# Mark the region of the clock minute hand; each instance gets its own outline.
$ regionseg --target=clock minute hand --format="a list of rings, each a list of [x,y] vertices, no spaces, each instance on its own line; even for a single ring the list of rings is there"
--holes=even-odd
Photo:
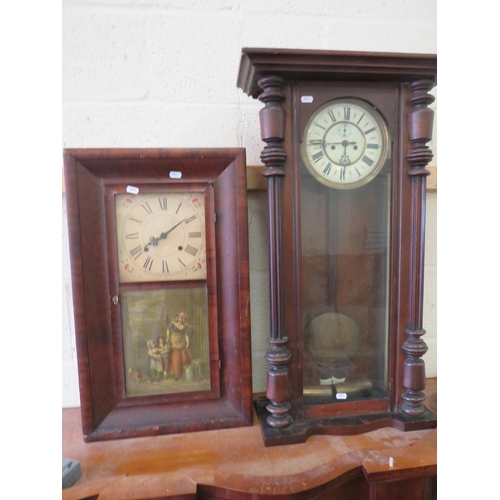
[[[182,220],[166,232],[161,234],[159,238],[157,239],[162,239],[166,238],[169,233],[172,232],[172,231],[186,220],[186,218],[185,218]]]
[[[144,250],[147,251],[149,245],[157,246],[159,241],[166,238],[170,232],[171,232],[186,220],[186,218],[179,222],[167,231],[163,233],[157,238],[152,237],[150,238],[150,242],[145,245]]]

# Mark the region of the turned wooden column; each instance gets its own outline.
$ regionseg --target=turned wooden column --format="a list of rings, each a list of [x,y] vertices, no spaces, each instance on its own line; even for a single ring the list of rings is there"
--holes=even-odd
[[[283,147],[284,133],[284,111],[282,107],[285,97],[283,90],[283,79],[276,76],[268,76],[260,78],[258,84],[263,91],[259,98],[265,105],[260,114],[261,138],[266,144],[261,154],[261,159],[267,168],[263,175],[267,178],[267,187],[269,219],[269,252],[270,274],[270,336],[268,340],[270,347],[266,355],[266,359],[272,368],[268,371],[266,393],[269,403],[266,407],[270,414],[267,418],[267,422],[271,427],[278,428],[287,427],[293,419],[287,414],[291,407],[289,401],[291,393],[288,366],[291,356],[290,352],[286,345],[289,339],[284,331],[283,296],[282,238],[282,180],[285,173],[283,169],[287,156]]]
[[[425,399],[423,392],[426,386],[425,364],[422,358],[428,348],[422,337],[426,332],[423,327],[424,258],[425,236],[426,192],[426,177],[431,173],[425,168],[434,156],[427,144],[432,137],[434,111],[427,107],[434,101],[434,97],[427,93],[436,85],[432,80],[420,80],[409,83],[410,96],[408,102],[410,109],[408,116],[408,129],[410,145],[406,158],[410,167],[409,173],[411,181],[411,201],[410,205],[411,215],[411,232],[413,239],[410,251],[410,272],[409,323],[406,331],[407,339],[402,348],[406,358],[403,365],[403,386],[405,390],[402,396],[403,402],[401,408],[404,413],[413,416],[418,416],[424,413],[425,409],[422,404]]]

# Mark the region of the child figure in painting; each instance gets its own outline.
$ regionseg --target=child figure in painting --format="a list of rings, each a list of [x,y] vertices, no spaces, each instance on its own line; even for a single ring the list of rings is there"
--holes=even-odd
[[[157,344],[159,353],[161,358],[163,374],[163,378],[166,379],[169,368],[170,362],[170,352],[169,354],[170,349],[169,345],[161,335],[157,339]]]
[[[170,368],[170,372],[174,377],[176,381],[183,375],[183,367],[191,364],[191,357],[188,350],[189,346],[189,338],[185,330],[188,325],[188,317],[186,313],[180,312],[170,324],[166,331],[167,342],[170,346],[170,359],[171,363]]]
[[[160,351],[154,340],[147,341],[148,350],[148,354],[150,358],[150,376],[153,381],[157,381],[161,379],[163,372],[163,368]]]

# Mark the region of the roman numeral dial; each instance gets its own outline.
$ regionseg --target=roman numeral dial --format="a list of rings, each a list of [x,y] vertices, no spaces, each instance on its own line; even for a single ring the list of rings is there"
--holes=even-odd
[[[323,105],[312,114],[305,128],[301,148],[301,156],[304,164],[313,177],[320,182],[332,188],[341,189],[350,189],[359,187],[371,181],[382,169],[388,157],[389,151],[389,132],[385,121],[381,115],[375,108],[365,101],[353,98],[331,100]]]
[[[129,195],[119,194],[115,196],[117,243],[120,282],[125,283],[159,281],[206,280],[205,204],[205,193],[191,193],[167,192],[163,193]]]

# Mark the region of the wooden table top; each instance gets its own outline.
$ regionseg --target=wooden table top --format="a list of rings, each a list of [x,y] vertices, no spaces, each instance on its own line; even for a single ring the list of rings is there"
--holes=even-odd
[[[385,428],[359,435],[347,436],[312,436],[304,443],[284,446],[264,447],[260,429],[256,417],[251,427],[89,443],[84,442],[81,427],[80,408],[63,410],[63,433],[62,456],[80,461],[82,476],[74,486],[63,490],[62,500],[78,500],[99,495],[99,500],[122,499],[138,499],[195,494],[198,485],[207,485],[227,490],[258,494],[291,494],[317,487],[356,471],[371,480],[382,480],[390,475],[394,478],[436,473],[437,461],[437,429],[403,432],[393,428]],[[429,402],[436,402],[430,395]]]

